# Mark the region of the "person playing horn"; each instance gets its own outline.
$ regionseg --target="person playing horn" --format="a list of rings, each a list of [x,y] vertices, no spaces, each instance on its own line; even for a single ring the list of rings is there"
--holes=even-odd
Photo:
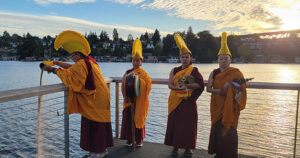
[[[197,130],[197,119],[198,121],[197,105],[196,101],[203,91],[205,86],[202,76],[196,67],[192,66],[192,53],[187,47],[184,41],[179,34],[175,34],[174,38],[178,47],[180,51],[180,58],[181,66],[176,67],[171,70],[169,77],[168,87],[171,89],[170,94],[168,100],[168,117],[167,126],[164,145],[165,144],[173,147],[172,156],[177,157],[178,155],[178,149],[181,148],[185,149],[185,157],[192,157],[193,153],[191,149],[195,149],[196,144]]]
[[[124,100],[123,103],[123,113],[122,120],[121,135],[121,139],[127,140],[126,145],[128,146],[132,146],[132,141],[132,125],[136,126],[133,128],[135,129],[134,133],[135,137],[134,138],[136,142],[139,147],[143,146],[143,140],[145,137],[145,124],[148,113],[149,101],[149,95],[151,88],[151,79],[148,74],[145,70],[141,68],[143,60],[142,51],[142,45],[140,40],[136,39],[133,44],[132,51],[132,64],[133,68],[126,71],[123,77],[122,84],[122,92]],[[140,87],[139,91],[139,95],[134,98],[136,99],[128,98],[129,94],[126,94],[126,77],[132,73],[138,76],[139,80]],[[133,111],[131,108],[135,101],[135,108]],[[131,118],[133,114],[133,124]]]
[[[223,31],[221,41],[221,48],[218,54],[218,58],[219,68],[212,71],[208,79],[207,92],[212,93],[211,96],[210,108],[211,116],[211,128],[208,149],[208,154],[216,154],[215,158],[216,157],[221,158],[238,158],[238,140],[237,129],[239,116],[241,110],[245,109],[247,95],[246,92],[246,88],[247,86],[245,82],[237,82],[240,81],[245,81],[244,77],[241,71],[238,69],[230,66],[231,61],[232,57],[227,45],[227,37],[226,32]]]
[[[79,113],[82,115],[81,122],[80,147],[90,153],[88,158],[100,158],[105,156],[108,154],[107,147],[113,146],[113,142],[110,111],[110,93],[96,60],[87,55],[91,53],[88,41],[81,34],[74,31],[67,30],[59,34],[56,39],[54,45],[55,49],[57,50],[62,47],[69,53],[70,53],[75,64],[71,64],[58,61],[46,61],[42,62],[46,65],[43,69],[49,72],[55,73],[68,88],[68,114]],[[52,65],[57,65],[61,67],[57,69]]]

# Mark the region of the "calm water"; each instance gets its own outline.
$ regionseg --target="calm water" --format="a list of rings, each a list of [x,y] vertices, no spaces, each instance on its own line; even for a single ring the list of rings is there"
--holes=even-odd
[[[297,96],[297,91],[269,90],[248,89],[248,99],[246,109],[241,112],[239,127],[239,152],[245,154],[257,156],[274,157],[291,157],[293,152],[295,125],[295,113]],[[16,101],[0,104],[0,115],[1,119],[0,124],[0,157],[11,154],[12,157],[34,157],[36,148],[36,120],[37,98],[28,98],[20,101]],[[42,129],[42,146],[44,157],[60,157],[63,153],[63,119],[62,112],[63,93],[56,93],[56,94],[44,96],[42,112],[42,118],[43,122]],[[8,62],[0,61],[0,91],[5,90],[39,86],[40,73],[39,62]],[[233,67],[238,67],[243,73],[245,77],[254,77],[254,82],[270,82],[293,83],[300,83],[300,65],[294,64],[232,64]],[[167,100],[169,91],[166,85],[153,85],[150,97],[150,102],[149,113],[146,124],[146,141],[163,143],[167,119]],[[204,92],[197,101],[198,105],[198,124],[197,147],[207,149],[210,126],[210,120],[209,105],[210,95]],[[78,157],[86,152],[79,149],[80,116],[75,114],[70,116],[70,145],[72,157]],[[127,69],[131,68],[131,63],[99,63],[104,77],[121,77]],[[167,78],[171,69],[179,64],[169,64],[161,63],[157,64],[149,63],[144,63],[143,66],[152,78]],[[211,71],[219,65],[216,64],[194,64],[199,70],[206,81]],[[43,80],[44,85],[50,84],[61,83],[57,76],[45,73]],[[114,84],[111,85],[112,125],[114,131],[114,102]],[[298,141],[298,155],[300,158],[300,141]],[[20,141],[23,142],[22,146],[18,145]],[[28,106],[17,107],[24,104]]]

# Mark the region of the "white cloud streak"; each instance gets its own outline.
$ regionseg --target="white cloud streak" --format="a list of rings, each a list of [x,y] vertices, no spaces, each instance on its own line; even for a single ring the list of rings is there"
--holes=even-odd
[[[107,0],[105,1],[109,1],[122,4],[127,4],[136,5],[141,3],[145,1],[146,0]]]
[[[70,4],[79,3],[90,2],[94,2],[97,0],[33,0],[37,3],[43,5],[47,5],[51,3],[57,3]]]
[[[156,30],[140,27],[129,26],[123,25],[109,25],[97,23],[79,19],[65,17],[55,16],[41,16],[25,14],[21,14],[6,12],[0,12],[0,22],[1,20],[0,28],[0,32],[7,31],[10,33],[16,33],[20,35],[26,34],[28,32],[33,35],[41,37],[43,36],[50,35],[54,37],[64,30],[73,30],[79,32],[83,34],[91,32],[95,32],[99,35],[101,31],[106,31],[112,37],[112,32],[115,27],[119,34],[119,36],[126,40],[129,34],[133,34],[131,35],[135,38],[139,37],[146,32],[153,32]],[[160,32],[160,34],[164,36],[170,32]]]

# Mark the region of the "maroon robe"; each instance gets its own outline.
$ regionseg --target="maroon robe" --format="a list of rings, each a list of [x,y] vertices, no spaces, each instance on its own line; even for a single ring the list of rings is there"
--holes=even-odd
[[[109,147],[113,146],[113,141],[111,123],[109,122],[110,123],[105,123],[97,122],[90,120],[82,116],[81,121],[81,127],[80,146],[81,148],[87,151],[95,153],[100,153],[104,152],[107,147]]]
[[[130,106],[128,107],[127,107],[123,110],[122,117],[121,135],[120,138],[124,140],[127,140],[127,143],[132,143],[132,135],[131,130],[132,132],[131,123],[131,106]],[[137,143],[138,144],[142,142],[145,137],[145,125],[143,128],[139,129],[140,128],[135,128],[135,140]],[[126,71],[126,74],[128,74],[134,70],[133,68]]]
[[[126,143],[132,143],[132,138],[131,117],[131,108],[130,106],[126,108],[123,111],[121,132],[121,139],[127,140],[128,142]],[[145,137],[145,125],[143,128],[139,129],[140,128],[135,128],[135,140],[137,143],[138,144],[142,142]]]
[[[197,132],[197,119],[198,121],[197,105],[196,101],[203,91],[205,86],[204,83],[202,75],[201,75],[196,67],[193,68],[191,75],[194,77],[195,81],[201,85],[201,87],[202,88],[193,90],[192,95],[187,99],[182,101],[168,116],[167,128],[165,137],[165,141],[164,144],[175,147],[179,148],[190,149],[195,149],[196,144]],[[175,67],[174,70],[174,75],[178,72],[182,70],[182,69],[181,65],[180,67]]]

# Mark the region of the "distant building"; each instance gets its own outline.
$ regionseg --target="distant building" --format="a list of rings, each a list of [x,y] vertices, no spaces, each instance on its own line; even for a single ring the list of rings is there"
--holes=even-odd
[[[242,35],[238,36],[243,44],[249,46],[251,53],[251,60],[252,58],[254,62],[263,62],[282,63],[287,62],[287,58],[281,58],[274,56],[268,56],[267,54],[268,48],[278,44],[278,41],[288,41],[288,43],[300,44],[300,29],[296,30],[283,31],[273,32],[258,33],[254,34]],[[295,61],[296,63],[296,58]]]
[[[146,48],[149,49],[154,49],[153,41],[149,41],[151,42],[147,43]]]
[[[25,57],[25,61],[36,61],[36,57]]]
[[[105,49],[108,49],[110,47],[110,43],[108,42],[104,42],[102,47]]]
[[[154,63],[158,63],[158,60],[156,56],[149,56],[146,60],[145,58],[145,62]]]
[[[287,61],[285,57],[280,56],[276,55],[273,55],[271,56],[269,61],[272,63],[286,63]]]
[[[16,59],[16,56],[4,56],[4,58],[3,56],[1,60],[4,61],[16,61],[17,57]]]
[[[179,61],[180,60],[176,57],[171,57],[167,59],[167,62],[170,63],[178,63]]]

